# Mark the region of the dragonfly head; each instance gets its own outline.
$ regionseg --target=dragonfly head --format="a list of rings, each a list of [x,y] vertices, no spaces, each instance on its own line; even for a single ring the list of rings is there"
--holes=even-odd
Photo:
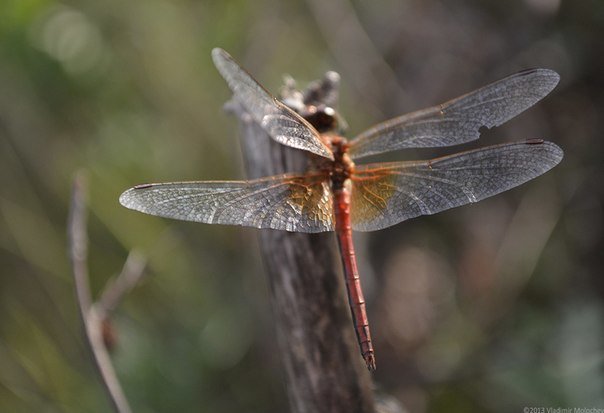
[[[301,114],[318,132],[323,133],[335,131],[337,128],[337,120],[335,116],[335,110],[328,106],[321,105],[319,106],[310,105],[305,108],[305,113]]]
[[[307,105],[301,115],[320,133],[340,133],[346,126],[346,124],[338,113],[332,107],[325,105]]]
[[[340,134],[347,128],[347,124],[335,109],[338,99],[338,92],[340,77],[336,72],[330,71],[325,74],[323,78],[310,83],[306,89],[302,91],[297,89],[295,80],[290,77],[286,77],[280,95],[282,102],[295,111],[311,124],[319,133],[333,133]]]

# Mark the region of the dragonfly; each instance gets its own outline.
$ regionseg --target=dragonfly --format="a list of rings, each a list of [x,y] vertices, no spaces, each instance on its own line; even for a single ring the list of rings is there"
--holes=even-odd
[[[353,244],[352,231],[371,231],[383,229],[417,216],[428,215],[487,198],[522,184],[548,171],[561,161],[564,153],[556,144],[539,139],[500,144],[461,152],[428,160],[375,163],[355,165],[354,161],[373,155],[409,148],[433,148],[457,145],[478,139],[482,129],[498,126],[526,110],[551,92],[559,81],[559,74],[546,68],[524,70],[442,104],[391,119],[372,127],[348,141],[339,130],[338,115],[332,107],[311,107],[304,117],[273,96],[264,88],[224,50],[217,48],[212,51],[213,62],[233,93],[234,99],[270,137],[281,144],[307,152],[311,161],[305,173],[272,176],[251,180],[229,181],[201,181],[145,184],[134,186],[121,194],[119,201],[125,207],[151,215],[201,223],[238,225],[258,228],[308,233],[335,231],[342,260],[351,313],[361,355],[371,372],[377,367]]]

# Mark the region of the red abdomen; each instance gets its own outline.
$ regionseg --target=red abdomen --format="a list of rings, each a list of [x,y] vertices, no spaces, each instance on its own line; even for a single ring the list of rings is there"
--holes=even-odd
[[[373,347],[371,339],[365,303],[361,287],[352,238],[352,232],[350,216],[350,200],[351,196],[350,189],[345,185],[340,189],[333,190],[335,203],[334,206],[336,231],[344,269],[344,273],[352,316],[361,352],[368,368],[371,371],[375,370],[376,366]]]

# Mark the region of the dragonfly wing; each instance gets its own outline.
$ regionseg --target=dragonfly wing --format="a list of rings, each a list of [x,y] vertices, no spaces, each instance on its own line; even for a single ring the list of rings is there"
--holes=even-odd
[[[554,144],[540,140],[531,140],[524,142],[498,145],[460,153],[427,161],[390,163],[359,166],[352,178],[353,183],[351,209],[353,229],[361,231],[370,231],[385,228],[405,220],[422,215],[429,215],[451,208],[481,200],[517,186],[544,173],[559,163],[563,156],[562,150]]]
[[[479,129],[484,126],[488,128],[500,125],[527,109],[547,95],[558,84],[559,76],[556,72],[546,69],[530,69],[515,74],[440,105],[401,116],[379,124],[360,134],[351,142],[349,152],[352,159],[404,148],[419,148],[451,146],[475,140],[479,137]]]
[[[124,192],[120,197],[120,203],[125,207],[152,215],[182,220],[214,224],[226,224],[300,232],[313,233],[334,230],[331,192],[328,182],[320,176],[310,177],[285,175],[249,181],[208,181],[150,184],[136,186]]]
[[[231,56],[222,49],[217,48],[212,51],[212,55],[215,65],[228,84],[233,93],[235,98],[261,127],[276,141],[287,146],[308,151],[333,160],[333,154],[322,141],[318,132],[304,119],[265,90],[251,75],[235,62]]]

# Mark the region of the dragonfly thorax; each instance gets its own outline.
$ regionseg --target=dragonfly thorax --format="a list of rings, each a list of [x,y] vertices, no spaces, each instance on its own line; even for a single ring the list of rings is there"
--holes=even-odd
[[[329,141],[334,157],[330,173],[333,189],[341,189],[344,185],[345,181],[350,178],[354,168],[354,164],[348,154],[348,144],[346,138],[338,135],[322,135],[327,137]]]

